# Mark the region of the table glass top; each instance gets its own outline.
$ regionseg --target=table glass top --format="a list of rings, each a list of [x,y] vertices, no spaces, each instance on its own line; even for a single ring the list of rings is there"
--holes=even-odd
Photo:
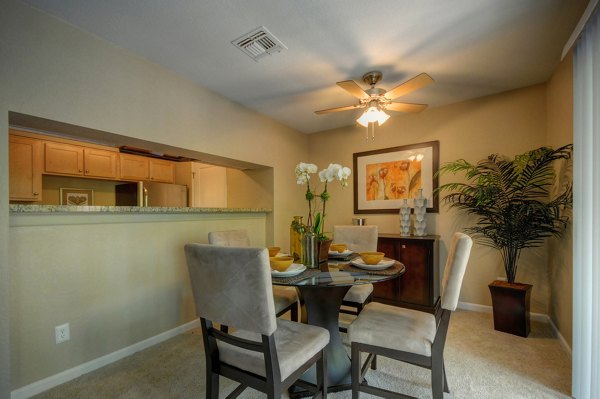
[[[397,261],[393,267],[380,271],[358,271],[354,270],[350,271],[346,271],[342,270],[348,262],[342,262],[329,260],[329,262],[321,265],[320,269],[308,269],[296,276],[288,277],[272,277],[272,281],[274,285],[307,286],[347,286],[374,283],[395,278],[405,272],[404,265]]]

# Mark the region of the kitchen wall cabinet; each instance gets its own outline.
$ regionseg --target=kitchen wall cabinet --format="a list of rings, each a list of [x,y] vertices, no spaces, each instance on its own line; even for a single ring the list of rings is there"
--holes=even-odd
[[[173,183],[175,178],[175,162],[170,161],[161,159],[153,158],[148,158],[149,166],[149,180],[151,181],[169,183]]]
[[[121,153],[120,155],[119,153],[120,177],[123,180],[132,180],[136,181],[145,180],[149,180],[149,165],[148,158],[141,156]]]
[[[223,208],[227,207],[227,168],[223,167],[209,165],[196,162],[181,162],[176,164],[175,173],[175,183],[188,186],[188,203],[190,207],[214,207]]]
[[[397,259],[405,265],[406,271],[403,275],[395,279],[380,283],[374,285],[374,292],[373,297],[375,301],[401,306],[424,311],[435,313],[439,307],[440,285],[438,267],[438,236],[412,237],[406,237],[395,234],[379,234],[378,243],[378,251],[384,252],[386,257]]]
[[[50,174],[91,177],[94,178],[100,178],[117,179],[117,174],[118,152],[89,147],[85,147],[63,143],[53,142],[45,142],[44,163],[44,172]]]
[[[11,134],[9,138],[9,199],[15,201],[41,201],[42,197],[42,141],[26,137],[15,136]]]
[[[122,153],[119,155],[120,163],[120,170],[119,177],[123,180],[164,182],[165,183],[173,183],[175,178],[175,162],[161,159],[153,158],[130,154]]]

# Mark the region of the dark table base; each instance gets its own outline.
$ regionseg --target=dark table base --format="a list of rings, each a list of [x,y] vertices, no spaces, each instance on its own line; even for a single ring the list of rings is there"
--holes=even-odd
[[[330,341],[326,349],[327,362],[328,392],[334,392],[351,389],[351,362],[343,344],[339,330],[339,310],[343,299],[351,286],[322,287],[308,286],[298,286],[305,305],[308,324],[322,327],[328,330],[330,335]],[[301,379],[312,384],[316,383],[316,370],[314,366],[303,375]],[[297,387],[291,387],[290,392],[290,398],[309,396],[308,392]]]

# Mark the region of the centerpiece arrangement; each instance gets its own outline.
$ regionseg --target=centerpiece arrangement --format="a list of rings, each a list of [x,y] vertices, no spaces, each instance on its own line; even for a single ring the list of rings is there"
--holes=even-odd
[[[296,166],[295,171],[296,178],[299,185],[306,185],[305,199],[308,201],[308,209],[307,224],[303,227],[302,244],[302,261],[308,267],[318,267],[319,259],[319,242],[323,248],[328,247],[331,241],[324,231],[326,212],[326,204],[330,197],[328,190],[328,183],[338,180],[343,188],[348,185],[348,179],[351,173],[351,169],[338,164],[331,164],[325,169],[321,170],[318,174],[320,182],[324,184],[323,190],[317,196],[317,188],[311,188],[310,181],[311,175],[317,173],[318,167],[314,164],[301,162]],[[320,198],[321,209],[318,211],[315,201]]]

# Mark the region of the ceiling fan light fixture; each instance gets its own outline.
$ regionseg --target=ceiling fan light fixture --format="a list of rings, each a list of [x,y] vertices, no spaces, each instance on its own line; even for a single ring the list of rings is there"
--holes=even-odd
[[[390,117],[384,111],[375,106],[371,106],[366,110],[363,113],[356,121],[361,125],[368,128],[368,124],[377,122],[380,127]]]

